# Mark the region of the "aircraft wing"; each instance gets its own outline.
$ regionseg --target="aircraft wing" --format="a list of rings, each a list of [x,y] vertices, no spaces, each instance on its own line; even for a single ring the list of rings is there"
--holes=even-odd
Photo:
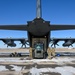
[[[61,41],[70,40],[74,40],[75,42],[75,38],[52,38],[49,40],[53,41],[57,40]]]
[[[14,43],[14,41],[20,41],[20,43],[22,46],[21,45],[22,49],[24,45],[26,49],[26,45],[30,46],[29,45],[29,43],[28,39],[24,38],[0,38],[0,40],[2,40],[6,45],[7,43],[7,48],[9,46],[13,47],[11,46],[15,46],[13,45]]]
[[[28,26],[26,25],[0,25],[0,29],[4,30],[2,29],[7,30],[25,30],[23,31],[28,30]]]
[[[0,38],[0,40],[6,40],[17,41],[22,41],[20,40],[24,41],[29,42],[27,38]]]
[[[56,45],[59,46],[58,43],[59,41],[63,41],[65,42],[61,45],[65,47],[68,46],[69,47],[70,45],[71,47],[74,42],[75,44],[75,38],[51,38],[50,40],[52,43],[51,48],[54,44],[54,48]]]
[[[52,24],[51,26],[50,24],[50,30],[66,30],[75,29],[75,25],[56,25]]]

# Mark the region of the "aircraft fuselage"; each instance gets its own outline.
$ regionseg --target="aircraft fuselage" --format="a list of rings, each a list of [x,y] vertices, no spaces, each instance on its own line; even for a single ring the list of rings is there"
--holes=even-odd
[[[45,21],[41,18],[37,18],[32,21],[28,21],[28,32],[29,32],[34,36],[41,36],[39,37],[44,36],[49,32],[50,32],[50,21]]]
[[[35,55],[35,57],[37,57],[37,58],[45,58],[44,56],[46,56],[45,54],[47,54],[47,49],[49,45],[49,42],[50,42],[50,21],[44,21],[42,18],[36,18],[36,19],[34,19],[33,21],[28,21],[28,25],[27,26],[28,26],[28,39],[30,44],[30,47],[35,48],[35,52],[34,52],[35,54],[32,54]],[[38,46],[38,44],[40,45]],[[41,46],[43,46],[42,48]],[[37,47],[34,46],[37,46]],[[38,50],[36,51],[36,50]],[[39,51],[39,50],[41,50]],[[37,47],[38,47],[38,48]],[[40,48],[39,47],[40,47]],[[38,49],[39,48],[39,49]],[[40,53],[39,52],[40,52]],[[40,57],[39,57],[40,56]]]

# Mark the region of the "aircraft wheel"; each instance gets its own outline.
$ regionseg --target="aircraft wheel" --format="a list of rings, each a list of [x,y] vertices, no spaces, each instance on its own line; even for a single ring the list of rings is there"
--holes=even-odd
[[[18,53],[15,53],[15,57],[18,57],[19,56]]]
[[[18,56],[21,57],[21,53],[18,53]]]
[[[44,55],[44,59],[46,59],[48,55],[46,51],[43,55]]]
[[[32,58],[35,59],[35,53],[33,49],[32,54]]]
[[[16,56],[19,57],[22,55],[19,53],[18,52]]]
[[[12,53],[11,52],[10,57],[14,57],[14,54]]]

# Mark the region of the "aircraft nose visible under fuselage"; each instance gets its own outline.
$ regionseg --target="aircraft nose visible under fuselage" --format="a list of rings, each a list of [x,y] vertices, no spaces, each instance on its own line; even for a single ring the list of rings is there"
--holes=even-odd
[[[47,34],[49,31],[50,33],[50,24],[49,23],[51,22],[47,21],[44,21],[44,20],[40,18],[41,19],[34,19],[33,21],[29,21],[28,24],[28,30],[32,35],[39,36],[43,36]]]

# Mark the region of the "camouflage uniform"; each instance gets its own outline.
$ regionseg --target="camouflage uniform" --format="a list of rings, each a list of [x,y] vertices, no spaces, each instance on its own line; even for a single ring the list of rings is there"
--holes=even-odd
[[[30,54],[29,57],[32,58],[32,48],[30,46],[29,51]]]
[[[48,59],[51,59],[51,50],[49,46],[47,50],[48,55]]]
[[[47,50],[48,55],[48,59],[50,59],[55,56],[55,49],[53,47],[52,50],[49,46]]]
[[[55,49],[53,47],[51,51],[53,52],[51,52],[53,57],[55,56]]]

